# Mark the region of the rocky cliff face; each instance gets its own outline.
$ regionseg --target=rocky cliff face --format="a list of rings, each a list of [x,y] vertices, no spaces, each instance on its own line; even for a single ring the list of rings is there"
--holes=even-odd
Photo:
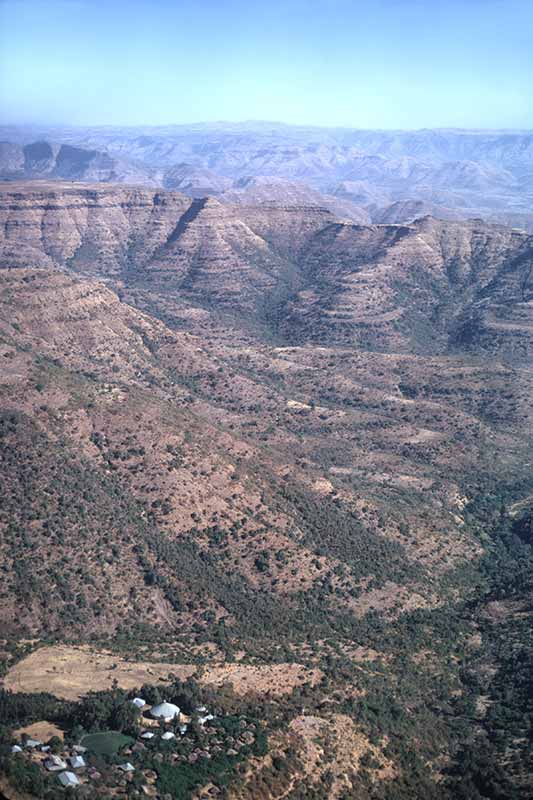
[[[269,326],[287,342],[353,343],[373,349],[399,351],[442,352],[451,346],[505,351],[510,358],[528,359],[531,347],[530,310],[533,288],[533,239],[525,233],[480,221],[446,222],[425,217],[408,225],[360,225],[337,221],[329,211],[315,206],[231,206],[212,198],[192,200],[178,193],[117,186],[33,183],[4,185],[0,194],[0,266],[58,268],[109,279],[187,300],[204,307],[222,309]]]
[[[427,217],[408,225],[390,225],[363,227],[334,224],[327,226],[311,239],[302,261],[306,282],[313,295],[314,317],[309,317],[309,297],[305,291],[295,296],[291,303],[287,324],[293,331],[304,325],[307,336],[319,338],[323,336],[387,350],[439,349],[448,347],[450,333],[457,331],[463,317],[489,318],[503,281],[507,288],[507,314],[527,315],[533,289],[530,272],[533,256],[533,240],[527,235],[499,226],[490,226],[480,221],[465,223],[444,222]],[[522,333],[529,339],[528,329],[524,326]]]
[[[339,130],[252,123],[239,125],[218,124],[129,129],[31,129],[3,127],[4,146],[0,148],[0,177],[50,177],[94,181],[115,181],[176,189],[196,198],[208,195],[226,196],[229,203],[257,204],[258,200],[286,204],[320,204],[355,222],[410,222],[413,218],[410,207],[414,203],[423,204],[424,212],[446,219],[490,218],[505,224],[510,221],[530,231],[533,222],[533,137],[531,132],[436,130],[406,131]]]
[[[284,210],[272,207],[238,210],[212,199],[191,200],[180,193],[117,186],[68,184],[12,184],[2,185],[0,195],[0,262],[3,267],[53,267],[106,277],[168,283],[226,303],[233,297],[236,305],[248,305],[250,299],[274,287],[277,275],[285,270],[288,256],[297,252],[312,231],[317,230],[330,215],[321,209],[304,207]]]
[[[1,240],[1,259],[4,266],[22,266],[67,268],[102,275],[121,275],[139,262],[143,263],[150,259],[157,249],[164,246],[180,218],[190,206],[189,199],[176,193],[166,193],[153,190],[112,186],[52,183],[10,184],[3,184],[0,196]]]

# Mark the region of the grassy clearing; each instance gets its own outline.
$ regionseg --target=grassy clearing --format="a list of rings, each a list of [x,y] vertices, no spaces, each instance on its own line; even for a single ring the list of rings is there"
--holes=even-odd
[[[134,740],[130,737],[118,732],[109,731],[85,735],[81,741],[82,746],[87,748],[91,752],[100,755],[115,755],[123,748],[133,743]]]

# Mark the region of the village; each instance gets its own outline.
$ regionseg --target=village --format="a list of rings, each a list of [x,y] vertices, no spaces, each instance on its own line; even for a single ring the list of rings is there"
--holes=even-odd
[[[217,796],[222,793],[216,781],[209,780],[210,774],[221,775],[248,754],[257,741],[257,725],[243,717],[216,715],[203,705],[195,706],[187,715],[177,704],[165,700],[151,705],[142,696],[124,699],[124,716],[133,719],[126,732],[103,730],[85,733],[75,743],[55,735],[44,741],[34,738],[27,731],[14,736],[16,743],[11,745],[11,758],[33,770],[39,769],[48,786],[54,778],[56,790],[76,793],[80,797],[143,796],[161,800],[191,795],[187,792],[193,785],[204,784],[203,796]]]

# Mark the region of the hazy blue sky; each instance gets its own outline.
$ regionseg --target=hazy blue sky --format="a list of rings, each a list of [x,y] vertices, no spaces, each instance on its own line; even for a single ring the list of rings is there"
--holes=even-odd
[[[268,0],[0,0],[0,105],[4,121],[94,124],[158,124],[213,120],[263,119],[300,123],[365,127],[533,127],[533,0]]]

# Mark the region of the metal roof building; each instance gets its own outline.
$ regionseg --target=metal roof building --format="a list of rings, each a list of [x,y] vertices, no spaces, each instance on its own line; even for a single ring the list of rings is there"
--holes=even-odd
[[[157,719],[163,719],[169,721],[174,719],[179,716],[180,712],[180,708],[172,703],[164,702],[152,707],[151,712],[151,716]]]
[[[74,773],[69,771],[64,771],[66,772],[62,772],[57,776],[62,785],[67,788],[70,787],[74,787],[79,786],[80,782],[77,777]]]

